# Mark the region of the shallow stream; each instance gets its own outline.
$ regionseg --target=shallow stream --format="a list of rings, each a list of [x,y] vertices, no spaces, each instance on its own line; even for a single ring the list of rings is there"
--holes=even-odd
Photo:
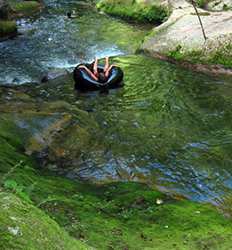
[[[68,1],[63,2],[49,1],[47,9],[38,20],[21,20],[21,27],[22,35],[16,39],[0,43],[0,69],[0,81],[4,84],[20,84],[24,82],[33,82],[30,91],[45,101],[54,100],[63,100],[88,112],[95,120],[99,126],[100,133],[91,139],[98,141],[96,148],[84,156],[79,165],[63,173],[70,178],[82,178],[96,181],[125,180],[143,181],[153,185],[157,185],[162,189],[173,191],[183,194],[195,200],[212,200],[226,192],[230,192],[232,187],[232,83],[232,79],[211,77],[191,72],[170,64],[140,55],[132,55],[148,30],[144,27],[140,27],[98,14],[89,6]],[[125,71],[125,88],[111,91],[107,94],[93,93],[76,93],[73,89],[73,81],[71,76],[61,78],[47,87],[36,84],[43,73],[50,70],[67,69],[71,70],[74,65],[83,61],[91,61],[95,56],[104,57],[105,55],[117,56],[114,60]],[[78,18],[69,20],[64,14],[71,9],[76,11]]]

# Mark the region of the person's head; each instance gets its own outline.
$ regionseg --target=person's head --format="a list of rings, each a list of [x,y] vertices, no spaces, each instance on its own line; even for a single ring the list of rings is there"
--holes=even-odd
[[[107,78],[103,72],[100,72],[98,78],[100,83],[103,83],[107,82]]]
[[[67,17],[70,18],[71,18],[72,13],[71,12],[67,12]]]

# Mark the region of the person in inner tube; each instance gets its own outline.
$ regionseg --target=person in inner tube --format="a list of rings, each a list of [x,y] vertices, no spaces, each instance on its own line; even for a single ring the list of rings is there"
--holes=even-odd
[[[112,64],[111,66],[109,63],[109,57],[106,57],[105,60],[105,64],[103,72],[98,72],[98,60],[99,59],[95,58],[94,62],[87,66],[83,65],[80,65],[79,68],[84,69],[85,69],[90,76],[96,81],[103,83],[107,82],[108,78],[109,78],[109,74],[111,70],[115,65]]]

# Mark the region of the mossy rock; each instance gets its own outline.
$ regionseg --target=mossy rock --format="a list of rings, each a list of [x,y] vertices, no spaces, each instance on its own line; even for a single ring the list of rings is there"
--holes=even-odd
[[[70,237],[59,225],[43,212],[39,209],[35,207],[27,202],[23,201],[13,194],[4,192],[0,192],[0,248],[3,250],[11,249],[10,250],[18,249],[17,250],[23,249],[21,250],[29,249],[27,250],[45,249],[49,250],[62,249],[72,250],[83,249],[89,249],[84,244]]]
[[[4,37],[7,37],[16,35],[17,31],[17,29],[16,22],[14,21],[0,21],[0,39]]]
[[[41,9],[41,4],[39,2],[35,1],[24,1],[20,2],[14,1],[10,1],[10,6],[13,13],[13,15],[20,16],[30,16],[40,11]]]
[[[169,16],[170,12],[169,8],[166,6],[161,5],[161,1],[156,2],[151,4],[146,4],[142,2],[128,0],[126,1],[118,0],[120,1],[108,0],[102,0],[97,3],[97,8],[102,11],[103,11],[108,14],[115,16],[121,17],[121,18],[133,20],[141,22],[157,23],[161,23]]]

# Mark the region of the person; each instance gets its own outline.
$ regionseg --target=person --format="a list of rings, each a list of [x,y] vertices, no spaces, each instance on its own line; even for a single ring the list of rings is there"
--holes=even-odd
[[[105,59],[105,63],[103,72],[99,72],[98,69],[98,60],[96,57],[93,63],[88,66],[82,65],[79,66],[80,69],[85,69],[86,71],[90,76],[92,78],[96,81],[100,82],[101,83],[107,82],[111,69],[115,66],[114,64],[110,65],[109,61],[109,57],[106,57]]]

